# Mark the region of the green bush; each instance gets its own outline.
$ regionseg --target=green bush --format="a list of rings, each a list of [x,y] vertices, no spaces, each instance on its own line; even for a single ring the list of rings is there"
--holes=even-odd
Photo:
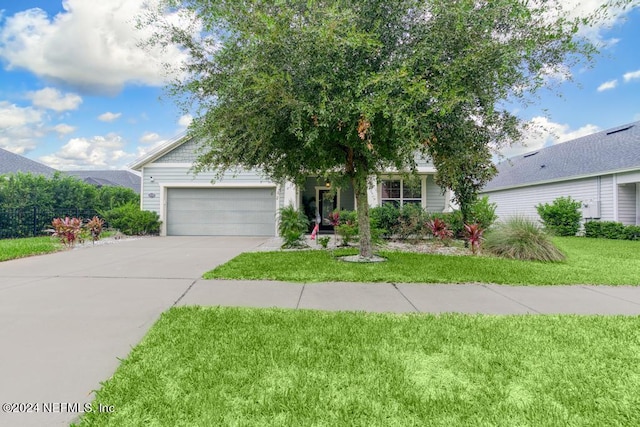
[[[158,234],[160,229],[161,223],[156,212],[141,210],[138,204],[134,203],[128,203],[100,213],[111,227],[119,230],[126,235],[139,235]]]
[[[401,240],[411,239],[416,240],[422,240],[426,236],[427,230],[426,224],[428,217],[422,207],[416,204],[405,204],[399,212],[398,223],[393,233]]]
[[[471,209],[471,215],[470,222],[477,224],[484,230],[488,230],[496,220],[498,218],[495,212],[496,210],[496,203],[490,203],[487,195],[476,200],[476,202],[472,204]]]
[[[442,220],[447,224],[447,228],[452,232],[454,238],[460,238],[464,236],[464,225],[462,217],[462,213],[458,210],[446,213],[428,213],[428,220],[432,221],[436,219]]]
[[[400,210],[393,204],[388,203],[375,207],[371,208],[369,212],[372,229],[378,229],[383,237],[389,238],[394,234],[399,224]]]
[[[291,204],[287,207],[281,208],[279,212],[279,222],[278,229],[280,237],[283,239],[283,243],[282,248],[295,248],[304,246],[304,233],[308,230],[309,220],[303,211],[296,210]]]
[[[339,218],[339,224],[335,228],[336,233],[340,236],[341,240],[343,246],[347,246],[356,239],[359,233],[358,226],[357,215],[356,211],[340,210],[333,213]]]
[[[609,221],[587,221],[584,226],[585,228],[585,236],[592,238],[602,238],[628,240],[640,240],[640,226],[631,225],[626,226],[619,222]]]
[[[485,238],[483,246],[485,250],[501,257],[524,260],[533,260],[547,262],[555,262],[564,260],[565,257],[553,243],[548,235],[535,222],[523,217],[516,216],[510,218],[504,222],[497,223],[484,237]]]
[[[581,210],[581,202],[574,200],[570,197],[561,197],[556,199],[550,204],[538,204],[536,207],[537,211],[541,218],[546,229],[552,233],[561,236],[575,236],[580,227],[580,221],[582,217]]]

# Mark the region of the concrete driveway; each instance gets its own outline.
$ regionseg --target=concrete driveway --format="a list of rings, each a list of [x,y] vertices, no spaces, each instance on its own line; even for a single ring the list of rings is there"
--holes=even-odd
[[[79,416],[83,404],[93,401],[93,391],[112,375],[119,363],[141,339],[160,314],[175,304],[205,271],[263,243],[264,238],[226,237],[156,237],[132,240],[0,263],[0,404],[14,404],[12,410],[40,412],[19,414],[0,412],[0,426],[40,426],[67,425]]]

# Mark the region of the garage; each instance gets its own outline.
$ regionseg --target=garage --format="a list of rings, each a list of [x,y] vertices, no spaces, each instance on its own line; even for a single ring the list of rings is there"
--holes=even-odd
[[[276,206],[276,187],[262,187],[260,188],[167,188],[166,233],[170,236],[195,236],[202,235],[219,236],[232,235],[255,236],[275,236]]]

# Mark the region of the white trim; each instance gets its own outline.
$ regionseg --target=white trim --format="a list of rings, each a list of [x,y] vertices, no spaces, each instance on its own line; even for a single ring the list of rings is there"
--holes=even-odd
[[[295,209],[299,209],[299,203],[297,195],[298,191],[297,186],[293,183],[285,180],[284,189],[284,206],[292,205]]]
[[[640,182],[638,182],[634,185],[636,185],[636,225],[640,225]]]
[[[193,162],[165,162],[167,163],[159,162],[153,162],[146,164],[145,167],[172,167],[189,168],[193,167]]]
[[[140,194],[140,210],[144,210],[144,197],[145,191],[144,192],[145,185],[145,181],[144,183],[145,178],[144,169],[144,165],[141,169],[142,177],[141,175]]]
[[[531,182],[510,186],[497,187],[487,190],[483,190],[480,194],[482,195],[505,190],[542,185],[552,183],[569,181],[601,176],[605,176],[614,175],[619,173],[636,172],[640,170],[640,167],[636,166],[636,167],[617,170],[609,171],[603,171],[594,173],[553,179]]]
[[[374,207],[379,205],[378,188],[377,177],[374,175],[368,177],[367,188],[367,195],[368,203],[370,207]],[[354,188],[354,205],[356,211],[357,209],[357,200]]]
[[[618,190],[617,175],[615,174],[614,173],[612,177],[613,181],[613,221],[618,221]]]
[[[152,150],[148,153],[128,165],[129,168],[135,170],[139,170],[146,165],[159,158],[191,139],[186,137],[187,135],[185,131],[156,148]]]

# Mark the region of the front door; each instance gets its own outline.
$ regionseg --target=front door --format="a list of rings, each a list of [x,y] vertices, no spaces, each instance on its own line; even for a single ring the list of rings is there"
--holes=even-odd
[[[337,209],[337,199],[334,194],[332,194],[331,190],[319,190],[319,205],[318,203],[319,214],[321,218],[320,229],[323,230],[332,230],[333,228],[331,221],[329,217],[332,212]]]

